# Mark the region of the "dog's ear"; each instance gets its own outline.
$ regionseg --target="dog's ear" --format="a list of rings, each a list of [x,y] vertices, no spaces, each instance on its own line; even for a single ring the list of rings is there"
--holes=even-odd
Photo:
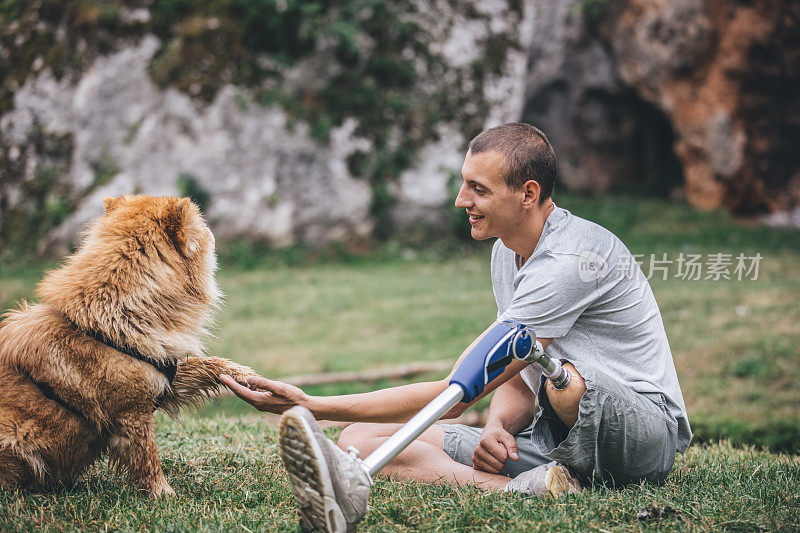
[[[163,219],[164,230],[172,241],[175,247],[183,254],[192,253],[196,251],[197,245],[188,228],[192,202],[187,198],[183,198],[168,206],[167,211]]]
[[[122,198],[106,197],[103,200],[104,207],[105,209],[105,213],[108,214],[118,207],[122,203]]]

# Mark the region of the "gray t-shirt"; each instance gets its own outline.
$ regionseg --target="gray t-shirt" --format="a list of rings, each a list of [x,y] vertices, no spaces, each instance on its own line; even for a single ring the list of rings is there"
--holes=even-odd
[[[498,321],[513,320],[532,327],[538,338],[553,338],[546,351],[551,357],[590,364],[609,374],[640,393],[660,393],[665,396],[668,408],[679,423],[678,452],[684,452],[691,439],[691,431],[671,352],[658,306],[648,281],[626,246],[610,231],[556,206],[549,216],[533,253],[524,265],[518,265],[519,256],[498,239],[493,248],[491,270],[493,288],[498,308]],[[522,371],[522,378],[537,392],[540,374],[533,366]]]

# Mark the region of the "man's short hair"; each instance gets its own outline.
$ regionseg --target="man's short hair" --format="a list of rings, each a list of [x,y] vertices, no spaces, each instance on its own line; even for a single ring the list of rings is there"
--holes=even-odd
[[[469,144],[469,152],[473,154],[494,151],[503,155],[506,162],[505,177],[507,185],[514,189],[520,189],[527,181],[532,179],[539,183],[541,190],[539,204],[551,196],[557,172],[557,161],[555,153],[549,141],[543,132],[536,127],[523,123],[508,123],[488,129],[477,135]]]

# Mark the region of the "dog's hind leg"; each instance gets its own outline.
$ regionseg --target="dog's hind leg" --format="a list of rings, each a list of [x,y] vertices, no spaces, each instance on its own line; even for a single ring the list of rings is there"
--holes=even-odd
[[[169,485],[164,476],[154,438],[153,426],[154,422],[152,413],[142,414],[132,413],[121,418],[116,426],[117,430],[109,442],[109,456],[112,464],[120,471],[126,472],[130,481],[139,490],[146,491],[155,497],[173,495],[174,491]]]
[[[168,413],[175,415],[180,407],[187,405],[197,405],[209,396],[218,394],[220,384],[219,375],[224,374],[230,375],[238,382],[247,386],[246,377],[258,375],[249,368],[220,357],[189,357],[186,361],[179,364],[172,384],[171,391],[162,399],[162,406]]]
[[[0,485],[12,485],[35,492],[61,485],[71,485],[103,451],[103,445],[99,435],[90,422],[76,413],[67,409],[52,399],[46,397],[40,387],[18,369],[0,365]]]
[[[41,490],[42,484],[29,464],[8,447],[0,447],[0,487],[8,489],[21,488],[35,492]]]

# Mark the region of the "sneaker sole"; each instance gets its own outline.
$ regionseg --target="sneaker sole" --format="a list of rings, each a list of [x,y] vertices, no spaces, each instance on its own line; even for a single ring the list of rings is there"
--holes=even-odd
[[[325,531],[331,533],[343,533],[347,531],[345,519],[335,499],[329,472],[324,460],[320,460],[323,456],[322,452],[309,423],[300,414],[287,411],[280,420],[279,431],[280,455],[289,474],[301,523],[307,529]]]
[[[579,484],[576,488],[573,478],[568,469],[561,465],[556,465],[547,471],[545,478],[545,484],[549,493],[556,497],[565,494],[578,494],[583,491]]]

